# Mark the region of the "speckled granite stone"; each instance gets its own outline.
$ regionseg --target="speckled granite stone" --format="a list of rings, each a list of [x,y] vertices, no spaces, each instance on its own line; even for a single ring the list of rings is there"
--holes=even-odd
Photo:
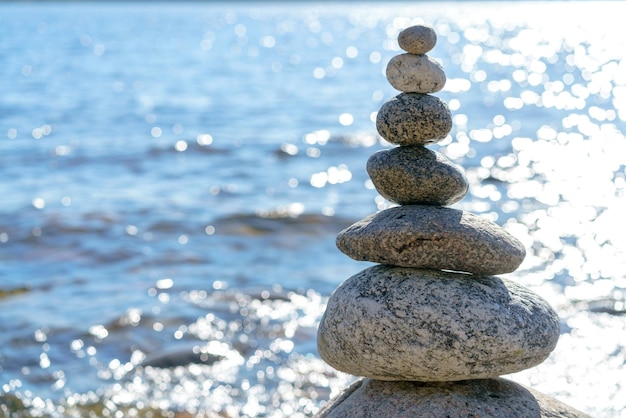
[[[406,267],[441,269],[488,275],[499,274],[515,271],[525,257],[524,245],[497,224],[469,212],[450,208],[422,205],[405,205],[384,210],[368,216],[340,232],[337,237],[336,244],[339,249],[352,259]]]
[[[560,333],[559,319],[548,303],[528,289],[512,281],[494,276],[478,276],[442,271],[377,265],[364,270],[343,282],[331,295],[318,329],[318,350],[321,358],[334,368],[353,375],[385,380],[449,381],[495,377],[523,370],[541,363],[555,347]]]
[[[402,93],[384,103],[377,114],[376,125],[379,134],[390,143],[401,145],[422,145],[436,143],[445,138],[452,128],[452,117],[448,106],[440,99],[432,95],[416,93]]]
[[[443,69],[439,63],[433,60],[426,55],[417,55],[405,53],[395,56],[390,60],[386,68],[386,77],[391,86],[398,90],[407,93],[432,93],[440,91],[444,86],[446,81],[446,77]]]
[[[374,185],[381,196],[393,202],[404,205],[413,204],[421,204],[447,206],[451,205],[460,200],[466,195],[469,185],[462,168],[452,162],[440,153],[421,146],[404,146],[376,152],[367,161],[367,171]]]
[[[320,418],[405,418],[409,417],[432,418],[450,417],[459,418],[558,418],[590,418],[589,416],[543,393],[502,378],[452,382],[431,383],[419,382],[390,382],[362,379],[355,382],[327,404],[315,417]]]
[[[424,54],[431,50],[435,46],[437,39],[436,32],[430,27],[422,25],[416,25],[403,29],[398,36],[398,44],[403,50],[413,54]]]

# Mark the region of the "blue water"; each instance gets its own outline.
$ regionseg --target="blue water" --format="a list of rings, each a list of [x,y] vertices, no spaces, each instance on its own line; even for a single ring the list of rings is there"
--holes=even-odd
[[[450,104],[456,125],[448,138],[435,148],[466,168],[472,190],[457,206],[497,221],[525,243],[529,256],[513,276],[549,300],[561,314],[563,335],[555,353],[541,366],[513,377],[597,416],[626,417],[624,318],[626,311],[626,243],[621,225],[626,184],[626,47],[619,19],[625,2],[518,2],[331,3],[66,3],[42,4],[0,3],[0,336],[0,393],[23,404],[19,409],[56,416],[84,414],[85,405],[100,404],[111,415],[132,407],[211,416],[309,416],[352,378],[333,371],[316,356],[315,331],[327,297],[340,282],[369,265],[348,259],[334,247],[335,234],[351,223],[388,205],[374,190],[364,170],[368,155],[388,145],[377,136],[372,117],[385,101],[397,94],[384,79],[385,64],[399,51],[395,40],[400,29],[415,23],[433,24],[440,37],[430,56],[441,60],[449,81],[439,96]],[[0,414],[8,414],[8,401],[0,401]]]

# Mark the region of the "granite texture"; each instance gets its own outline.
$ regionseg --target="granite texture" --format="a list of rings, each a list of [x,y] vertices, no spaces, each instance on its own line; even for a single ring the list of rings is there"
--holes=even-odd
[[[404,418],[408,417],[437,418],[443,417],[468,418],[590,418],[588,415],[569,406],[552,397],[530,388],[525,387],[509,380],[498,378],[452,382],[433,383],[415,382],[389,382],[366,379],[359,379],[328,403],[315,417],[320,418]]]
[[[413,54],[424,54],[431,50],[435,46],[437,39],[436,32],[430,27],[422,25],[416,25],[403,29],[398,36],[398,43],[401,49]]]
[[[416,55],[407,53],[394,56],[389,62],[386,68],[386,77],[391,86],[398,90],[407,93],[432,93],[440,91],[444,87],[446,80],[446,76],[442,67],[439,63],[433,60],[426,55]]]
[[[383,104],[377,114],[376,125],[379,134],[390,143],[400,145],[423,145],[436,143],[445,138],[452,128],[452,116],[446,103],[432,95],[416,93],[402,93]]]
[[[384,210],[368,216],[345,229],[338,234],[336,242],[338,248],[352,259],[406,267],[441,269],[488,275],[507,273],[515,271],[525,257],[524,245],[497,224],[469,212],[450,208],[424,205],[405,205]]]
[[[354,275],[341,284],[330,297],[318,329],[318,350],[322,359],[336,369],[349,374],[383,380],[450,381],[495,377],[528,369],[542,362],[556,346],[560,332],[559,317],[544,300],[528,289],[512,281],[494,276],[478,276],[442,271],[376,265]]]
[[[439,153],[421,146],[404,146],[376,152],[368,158],[366,169],[378,193],[389,201],[404,205],[414,204],[449,206],[460,200],[466,195],[469,185],[463,169]]]

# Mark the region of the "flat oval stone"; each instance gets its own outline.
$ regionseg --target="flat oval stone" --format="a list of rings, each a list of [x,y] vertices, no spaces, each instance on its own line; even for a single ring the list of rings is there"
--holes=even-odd
[[[386,77],[392,87],[406,93],[432,93],[440,91],[444,86],[446,81],[446,77],[443,69],[439,63],[433,60],[426,55],[417,55],[405,53],[395,56],[390,60],[386,68]]]
[[[328,402],[316,416],[318,418],[372,417],[400,418],[413,417],[475,417],[590,418],[590,416],[541,392],[502,378],[449,382],[396,382],[361,379],[356,381],[335,398]]]
[[[402,93],[384,103],[377,114],[376,125],[379,134],[390,143],[400,145],[424,145],[438,142],[445,138],[452,128],[452,116],[447,104],[435,96],[417,93]]]
[[[546,301],[528,289],[510,280],[493,276],[477,276],[433,270],[376,265],[354,275],[341,284],[330,297],[318,330],[318,350],[321,358],[334,368],[349,374],[383,380],[450,381],[495,377],[528,369],[544,361],[555,347],[560,334],[559,318]]]
[[[520,265],[525,256],[525,249],[522,243],[498,225],[488,220],[466,211],[435,206],[417,205],[405,205],[387,209],[371,215],[345,229],[338,234],[336,242],[338,248],[352,259],[397,266],[451,270],[476,274],[499,274],[512,272]]]
[[[398,36],[398,43],[401,49],[412,54],[424,54],[434,48],[437,38],[436,32],[430,27],[422,25],[416,25],[404,29]]]
[[[367,161],[367,171],[378,193],[390,201],[403,205],[416,204],[437,205],[444,206],[451,205],[460,200],[466,195],[469,186],[468,181],[461,167],[453,163],[440,153],[421,146],[404,146],[376,152]]]

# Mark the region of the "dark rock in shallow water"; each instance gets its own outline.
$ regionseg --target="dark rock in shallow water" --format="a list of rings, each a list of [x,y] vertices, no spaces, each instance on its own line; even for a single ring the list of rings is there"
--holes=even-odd
[[[418,417],[422,418],[459,417],[502,418],[589,418],[589,416],[547,395],[505,379],[496,379],[472,380],[457,382],[390,382],[362,379],[355,382],[336,398],[330,401],[315,417],[320,418],[377,418],[381,417],[392,418]]]
[[[430,150],[422,146],[404,146],[376,152],[367,161],[367,171],[378,192],[385,198],[391,201],[402,205],[415,204],[437,205],[444,206],[451,205],[464,197],[468,190],[468,182],[461,168],[436,151]]]
[[[321,357],[331,366],[349,374],[385,380],[450,381],[496,377],[530,368],[544,361],[556,345],[560,334],[560,319],[546,301],[528,289],[512,281],[492,276],[481,277],[458,273],[377,265],[366,269],[343,282],[331,295],[318,329],[318,350]]]
[[[525,257],[525,248],[519,241],[497,224],[469,212],[443,207],[419,205],[408,205],[387,209],[367,217],[340,232],[336,241],[338,248],[353,259],[406,267],[441,269],[488,275],[508,273],[516,270]]]
[[[153,353],[147,356],[141,364],[143,366],[148,366],[158,368],[173,368],[181,366],[186,366],[190,364],[205,364],[210,365],[224,359],[224,356],[204,352],[196,347],[193,348],[173,350],[164,352]]]
[[[31,289],[27,287],[15,287],[17,288],[12,288],[6,289],[0,288],[0,299],[2,299],[18,295],[24,294],[30,292]]]

